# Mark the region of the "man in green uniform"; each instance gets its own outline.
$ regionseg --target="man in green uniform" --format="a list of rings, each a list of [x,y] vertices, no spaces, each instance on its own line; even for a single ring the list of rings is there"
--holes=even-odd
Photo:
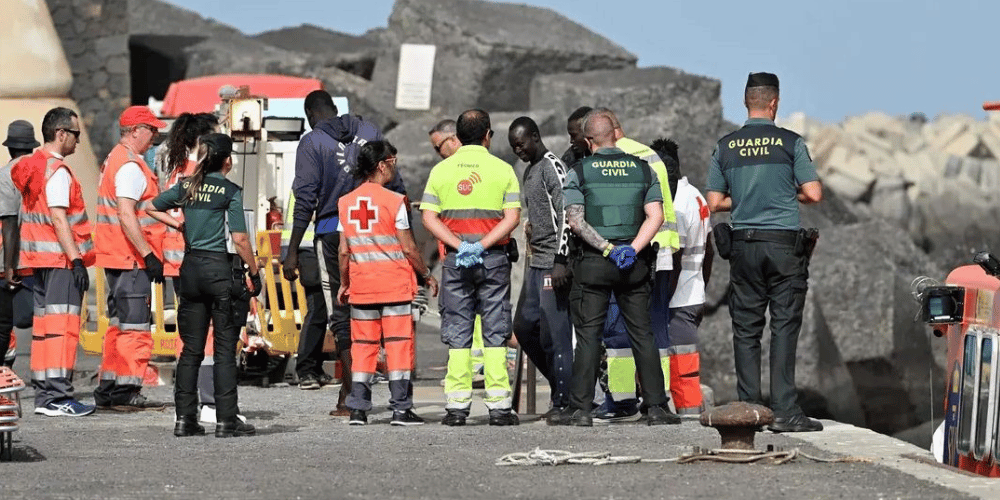
[[[707,183],[707,201],[711,212],[732,211],[732,232],[730,313],[732,318],[738,396],[740,401],[764,404],[760,383],[761,345],[766,310],[770,307],[770,392],[775,421],[769,428],[776,432],[822,431],[822,424],[805,416],[797,405],[794,377],[797,341],[801,326],[807,287],[809,257],[802,244],[798,203],[818,203],[822,197],[822,186],[803,139],[797,134],[774,124],[779,96],[777,75],[769,73],[752,73],[744,90],[749,119],[742,128],[722,138],[714,151]]]
[[[568,174],[564,190],[566,211],[569,226],[583,241],[583,256],[576,262],[574,274],[579,284],[580,299],[572,302],[577,341],[573,367],[574,376],[569,407],[548,419],[550,425],[592,426],[591,411],[600,353],[599,346],[608,310],[610,294],[614,293],[625,322],[642,382],[644,404],[649,406],[648,425],[680,423],[680,418],[668,411],[663,374],[651,329],[649,308],[651,266],[654,256],[649,244],[663,222],[662,196],[659,181],[648,163],[615,147],[614,126],[607,116],[596,114],[587,119],[584,129],[589,148],[594,154],[577,163]]]
[[[659,155],[648,146],[625,136],[622,126],[614,112],[607,108],[596,108],[590,114],[605,116],[610,120],[614,129],[615,147],[626,153],[640,158],[647,162],[661,181],[660,185],[663,202],[663,223],[651,242],[657,254],[652,272],[653,286],[651,293],[650,314],[652,329],[662,369],[665,376],[664,384],[669,392],[670,356],[670,343],[668,334],[670,293],[669,288],[669,276],[673,266],[673,253],[679,249],[679,239],[673,202],[667,179],[666,165]],[[621,331],[616,332],[609,330],[605,338],[607,348],[608,380],[609,391],[613,396],[594,412],[595,417],[604,422],[627,420],[638,411],[635,404],[635,381],[636,365],[628,348],[628,341]]]

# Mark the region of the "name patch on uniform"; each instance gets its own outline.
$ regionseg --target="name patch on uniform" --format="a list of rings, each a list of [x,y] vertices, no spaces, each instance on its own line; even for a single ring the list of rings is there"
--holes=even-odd
[[[769,146],[783,146],[783,140],[779,137],[756,137],[758,138],[735,139],[729,141],[728,146],[731,150],[738,150],[738,154],[743,157],[760,156],[766,156],[770,154],[769,150]]]
[[[212,201],[212,194],[225,194],[225,186],[203,183],[200,187],[197,193],[192,196],[191,201],[208,203]],[[182,183],[182,187],[186,190],[190,188],[191,182],[187,180],[187,182]]]
[[[628,172],[627,169],[633,168],[637,168],[637,164],[631,160],[598,160],[591,163],[591,167],[601,169],[601,176],[627,176]]]

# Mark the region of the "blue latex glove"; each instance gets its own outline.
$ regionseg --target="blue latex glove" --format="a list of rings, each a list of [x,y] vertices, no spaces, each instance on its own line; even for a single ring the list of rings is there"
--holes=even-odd
[[[634,249],[629,245],[619,245],[613,248],[607,257],[621,270],[628,270],[635,264],[637,255]]]
[[[471,243],[463,241],[460,245],[456,257],[456,264],[460,267],[471,267],[475,265],[483,263],[482,254],[484,252],[484,248],[479,242]]]

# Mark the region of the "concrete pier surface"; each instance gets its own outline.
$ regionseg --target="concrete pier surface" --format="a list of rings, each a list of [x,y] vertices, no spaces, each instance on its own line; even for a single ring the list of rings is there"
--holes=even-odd
[[[973,476],[934,464],[929,452],[871,431],[827,420],[823,432],[803,434],[758,433],[756,447],[797,448],[809,455],[825,458],[851,458],[848,462],[822,463],[800,458],[786,465],[703,463],[645,463],[616,465],[496,466],[496,460],[507,453],[531,451],[535,448],[653,458],[676,458],[695,447],[716,448],[720,443],[717,432],[688,419],[680,426],[646,426],[644,421],[581,428],[548,426],[536,415],[522,414],[520,427],[490,427],[478,390],[467,427],[443,427],[444,399],[440,384],[443,349],[434,334],[422,328],[418,341],[421,376],[414,389],[415,411],[428,421],[424,426],[390,427],[387,385],[377,383],[368,426],[348,426],[346,418],[327,415],[336,403],[338,384],[306,392],[294,386],[268,387],[240,386],[240,409],[259,430],[255,437],[216,439],[210,431],[205,437],[175,438],[172,434],[174,409],[127,414],[101,413],[79,418],[34,416],[31,388],[21,393],[25,414],[14,437],[12,462],[0,462],[0,498],[230,498],[237,499],[312,498],[447,499],[527,498],[531,499],[626,498],[948,499],[1000,498],[997,481]],[[78,398],[92,404],[93,372],[99,359],[93,355],[79,358]],[[153,399],[172,401],[172,386],[145,388]],[[539,381],[539,412],[546,411],[546,383]],[[14,366],[18,373],[26,375],[28,356],[24,351]]]

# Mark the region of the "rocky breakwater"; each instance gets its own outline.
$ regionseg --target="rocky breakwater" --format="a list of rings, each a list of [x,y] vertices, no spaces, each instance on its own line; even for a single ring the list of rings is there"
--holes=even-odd
[[[905,230],[918,246],[944,267],[949,268],[969,262],[973,252],[980,250],[1000,251],[1000,235],[993,228],[1000,212],[1000,113],[991,113],[985,120],[963,115],[944,115],[928,121],[921,113],[903,117],[893,117],[877,112],[847,119],[839,124],[824,124],[798,113],[778,123],[802,134],[806,139],[825,185],[845,200],[854,211],[882,218]]]

